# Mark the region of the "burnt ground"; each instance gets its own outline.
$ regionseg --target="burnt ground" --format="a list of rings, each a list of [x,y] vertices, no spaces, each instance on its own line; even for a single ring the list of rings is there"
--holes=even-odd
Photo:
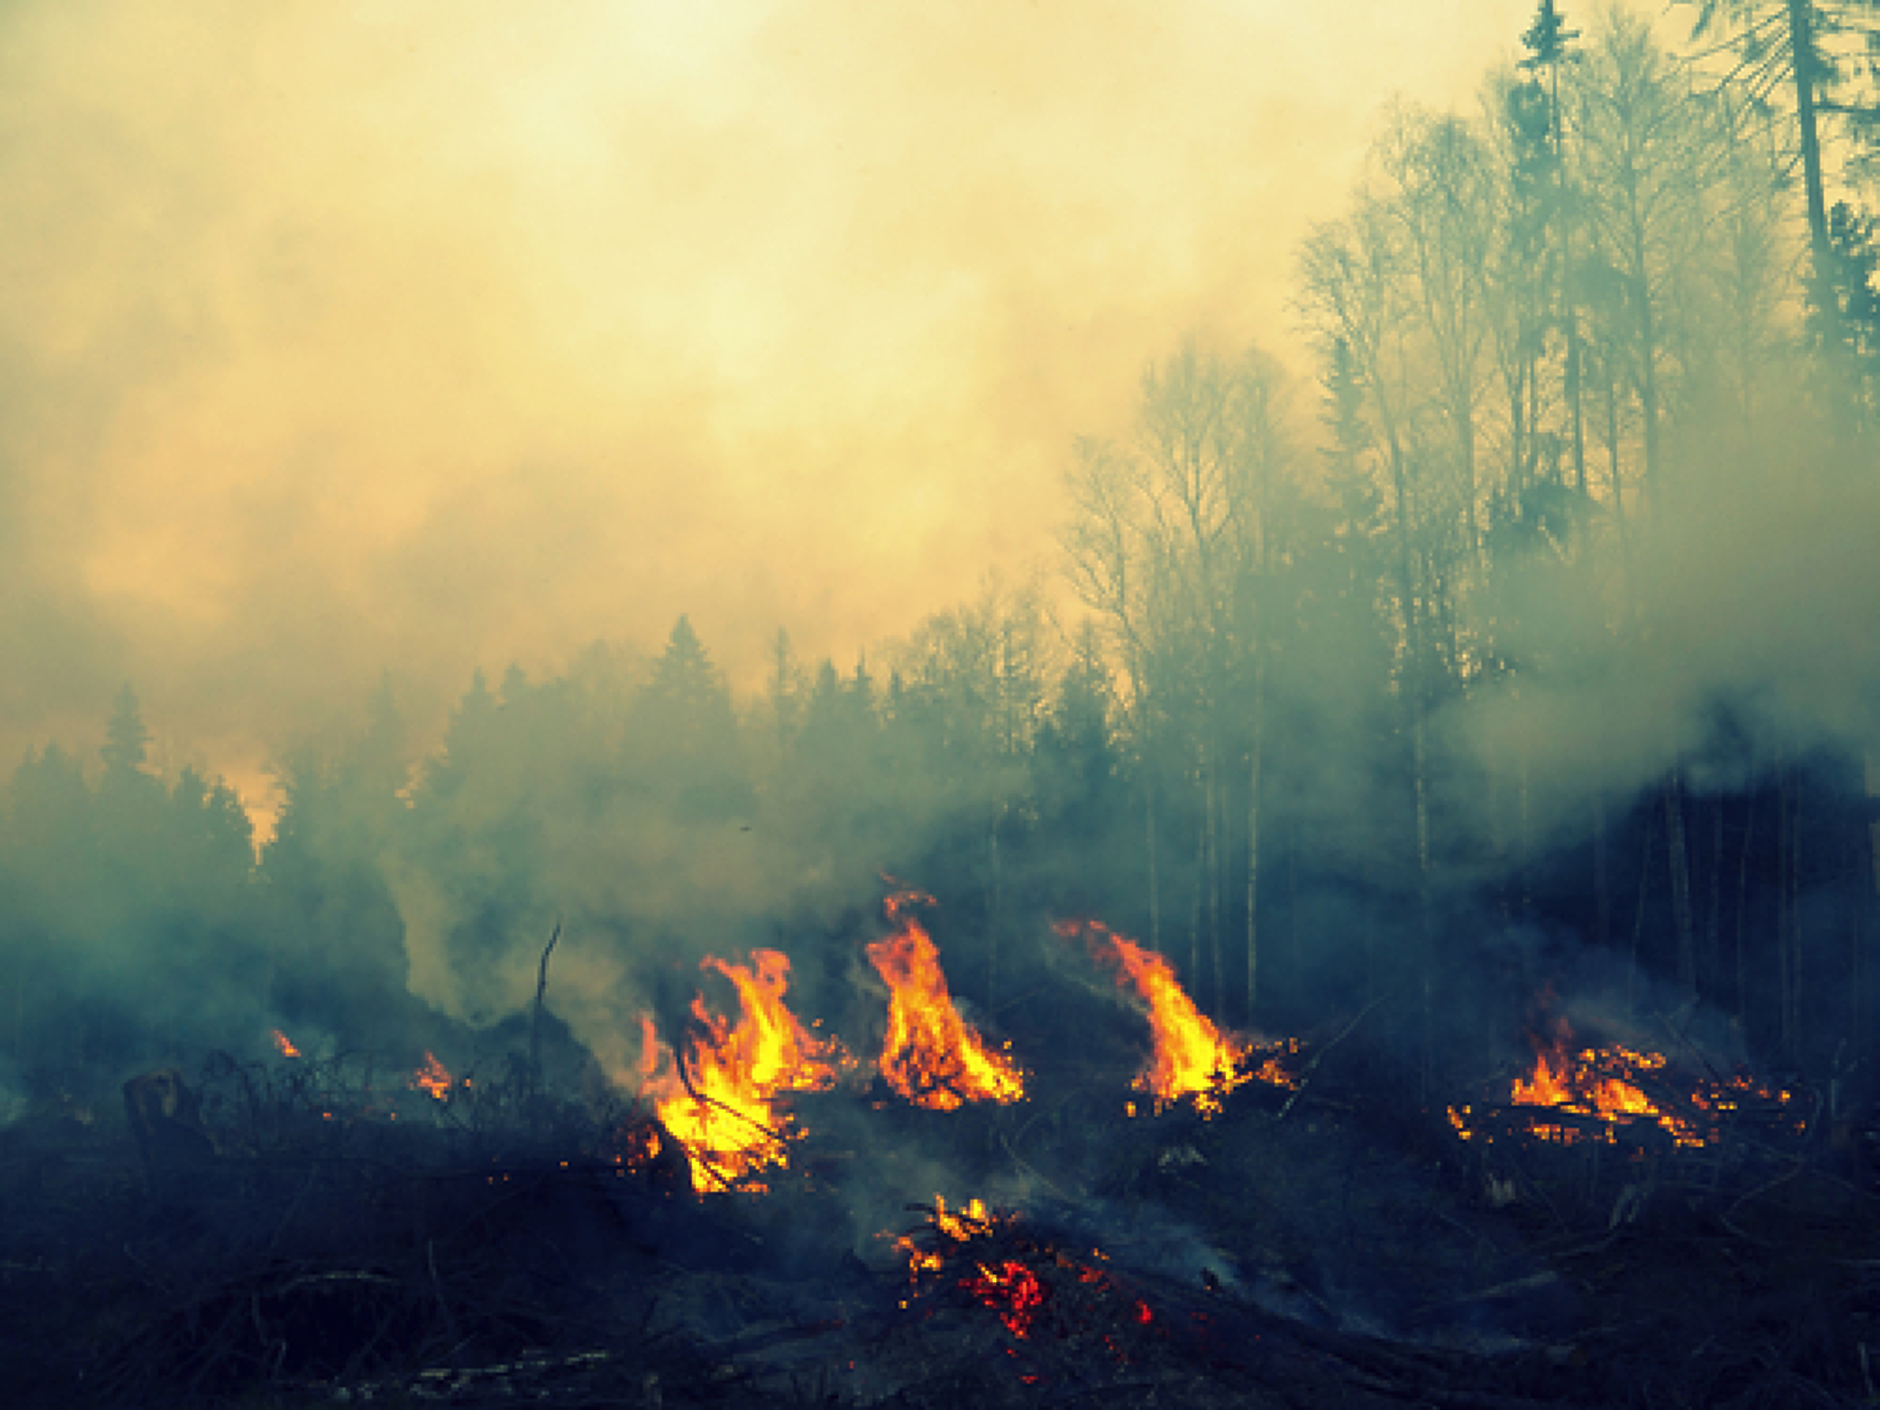
[[[1566,1146],[1536,1139],[1512,1117],[1493,1143],[1459,1141],[1443,1113],[1419,1110],[1349,1043],[1298,1091],[1249,1086],[1208,1123],[1185,1111],[1124,1117],[1117,1072],[1069,1071],[1014,1108],[941,1114],[899,1108],[879,1091],[824,1093],[801,1103],[809,1135],[769,1193],[694,1196],[621,1159],[619,1122],[515,1094],[347,1115],[334,1084],[212,1071],[206,1108],[220,1154],[146,1180],[121,1114],[55,1094],[0,1135],[0,1399],[17,1406],[498,1406],[1119,1406],[1788,1406],[1873,1404],[1880,1345],[1880,1201],[1854,1129],[1746,1119],[1703,1149],[1679,1149],[1650,1127]],[[930,1219],[937,1185],[956,1201],[977,1189],[1011,1214],[940,1228]],[[938,1264],[916,1276],[897,1235]]]

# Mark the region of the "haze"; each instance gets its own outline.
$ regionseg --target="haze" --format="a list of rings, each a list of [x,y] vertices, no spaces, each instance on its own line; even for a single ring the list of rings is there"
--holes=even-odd
[[[1310,223],[1336,215],[1389,95],[1471,110],[1486,66],[1513,53],[1529,4],[987,3],[933,7],[822,3],[466,5],[67,1],[12,5],[0,20],[0,266],[0,651],[0,744],[9,759],[50,738],[90,755],[119,684],[135,682],[164,764],[192,760],[229,775],[265,811],[265,761],[293,739],[350,723],[385,670],[419,721],[436,723],[475,667],[553,670],[596,637],[655,647],[682,611],[735,679],[754,677],[765,639],[784,626],[805,655],[848,655],[969,593],[989,572],[1021,577],[1050,556],[1071,438],[1115,428],[1132,412],[1139,369],[1185,335],[1293,347],[1292,253]]]

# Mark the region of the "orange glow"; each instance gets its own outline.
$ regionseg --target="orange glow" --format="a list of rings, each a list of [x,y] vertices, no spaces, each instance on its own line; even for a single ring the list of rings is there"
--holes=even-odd
[[[1183,991],[1168,960],[1093,921],[1060,923],[1056,928],[1061,936],[1084,934],[1098,960],[1118,970],[1118,982],[1130,985],[1147,1005],[1154,1043],[1149,1065],[1136,1077],[1135,1086],[1152,1095],[1157,1113],[1185,1097],[1193,1097],[1197,1110],[1206,1118],[1219,1112],[1224,1095],[1255,1076],[1240,1067],[1254,1047],[1250,1041],[1223,1035]],[[1268,1079],[1291,1085],[1275,1055],[1268,1063],[1274,1075]]]
[[[1035,1274],[1022,1262],[1007,1259],[997,1265],[977,1264],[977,1275],[962,1279],[960,1285],[980,1298],[986,1306],[998,1309],[1001,1321],[1014,1336],[1024,1338],[1029,1335],[1033,1322],[1045,1300],[1045,1291]]]
[[[1513,1080],[1511,1098],[1513,1105],[1551,1107],[1607,1121],[1607,1139],[1612,1139],[1612,1125],[1633,1118],[1652,1120],[1664,1128],[1680,1145],[1699,1146],[1705,1141],[1691,1121],[1661,1108],[1636,1084],[1636,1077],[1663,1072],[1668,1062],[1664,1055],[1642,1053],[1623,1047],[1572,1052],[1573,1031],[1564,1017],[1549,1021],[1549,1038],[1535,1037],[1536,1064],[1530,1076]],[[1570,1143],[1575,1137],[1570,1128],[1560,1127],[1550,1138]]]
[[[699,1189],[726,1189],[767,1165],[787,1166],[787,1143],[806,1133],[794,1128],[781,1100],[789,1092],[831,1087],[848,1057],[835,1039],[817,1039],[803,1028],[782,1002],[790,973],[788,957],[774,950],[757,950],[746,967],[708,957],[701,966],[724,975],[737,989],[741,1010],[737,1023],[708,1012],[702,995],[695,998],[692,1011],[701,1029],[689,1046],[684,1071],[668,1059],[662,1071],[650,1019],[641,1020],[647,1040],[642,1058],[647,1093],[656,1102],[658,1118],[688,1157]]]
[[[1719,1081],[1686,1077],[1676,1085],[1681,1096],[1688,1096],[1689,1110],[1672,1110],[1648,1094],[1643,1083],[1654,1081],[1667,1092],[1669,1061],[1664,1055],[1637,1051],[1623,1046],[1573,1049],[1574,1032],[1564,1017],[1545,1018],[1543,1031],[1532,1038],[1537,1060],[1530,1074],[1512,1080],[1509,1102],[1512,1106],[1549,1108],[1603,1123],[1590,1129],[1582,1123],[1548,1122],[1531,1124],[1526,1130],[1532,1138],[1561,1145],[1592,1141],[1615,1144],[1620,1130],[1635,1122],[1657,1125],[1679,1146],[1700,1147],[1717,1139],[1724,1114],[1739,1110],[1744,1100],[1787,1105],[1792,1095],[1740,1074]],[[1492,1132],[1473,1121],[1473,1107],[1462,1105],[1448,1108],[1449,1121],[1463,1140],[1493,1139]]]
[[[1024,1076],[1006,1053],[989,1050],[976,1030],[961,1018],[953,1004],[934,943],[913,913],[914,905],[934,903],[919,892],[903,891],[887,898],[884,909],[897,930],[895,934],[866,948],[869,959],[891,989],[888,1025],[879,1067],[889,1085],[919,1106],[939,1110],[954,1110],[968,1101],[1016,1102],[1024,1097]]]
[[[296,1058],[301,1056],[301,1052],[281,1030],[277,1028],[272,1031],[273,1039],[281,1055],[286,1058]]]
[[[907,1255],[911,1274],[938,1271],[946,1261],[946,1250],[953,1245],[966,1243],[977,1233],[990,1232],[994,1221],[982,1199],[972,1198],[963,1211],[955,1212],[948,1210],[944,1196],[936,1194],[934,1208],[929,1220],[931,1226],[940,1236],[940,1246],[931,1251],[923,1250],[911,1237],[903,1236],[896,1240],[896,1249]]]
[[[974,1199],[961,1211],[950,1211],[943,1197],[936,1195],[921,1242],[911,1235],[896,1240],[896,1248],[906,1255],[913,1289],[900,1306],[906,1308],[927,1289],[956,1286],[996,1312],[1009,1333],[1025,1340],[1041,1330],[1061,1337],[1065,1330],[1060,1313],[1053,1310],[1053,1290],[1070,1279],[1115,1302],[1115,1313],[1145,1327],[1156,1320],[1147,1302],[1120,1284],[1101,1266],[1108,1258],[1100,1249],[1074,1256],[1023,1231],[1018,1214],[1007,1211],[990,1214],[982,1201]],[[1125,1352],[1106,1336],[1105,1344],[1120,1363],[1129,1359]]]
[[[415,1089],[422,1089],[435,1099],[442,1101],[448,1098],[454,1080],[449,1072],[432,1052],[426,1050],[425,1063],[412,1075],[409,1085]]]

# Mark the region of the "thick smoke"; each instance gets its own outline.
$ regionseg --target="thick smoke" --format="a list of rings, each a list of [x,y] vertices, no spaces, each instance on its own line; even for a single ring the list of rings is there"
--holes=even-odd
[[[1813,422],[1776,410],[1758,448],[1692,445],[1665,506],[1633,531],[1628,554],[1606,591],[1566,591],[1557,566],[1536,564],[1520,594],[1514,650],[1542,663],[1512,691],[1468,701],[1443,723],[1459,746],[1477,751],[1492,774],[1525,779],[1542,833],[1583,828],[1588,803],[1597,793],[1621,800],[1680,763],[1699,794],[1740,789],[1754,783],[1753,769],[1826,748],[1873,756],[1880,748],[1880,640],[1862,625],[1880,620],[1880,560],[1872,550],[1880,531],[1880,477],[1870,447],[1858,442],[1826,444]]]
[[[86,0],[10,5],[0,23],[0,178],[9,194],[0,298],[0,642],[11,666],[0,706],[0,752],[11,759],[49,737],[87,746],[100,704],[130,678],[172,753],[235,777],[251,806],[268,807],[265,760],[313,732],[332,732],[390,665],[415,724],[433,737],[472,664],[558,672],[595,636],[653,642],[686,610],[739,681],[755,676],[769,633],[788,624],[806,654],[848,653],[965,594],[988,565],[1020,567],[1049,542],[1063,445],[1124,401],[1142,355],[1193,324],[1283,327],[1287,251],[1307,220],[1333,203],[1378,92],[1464,89],[1520,18],[1520,5],[1437,26],[1381,2],[1320,13],[1052,5],[891,14],[858,4],[572,4],[547,15],[433,3],[400,8]]]

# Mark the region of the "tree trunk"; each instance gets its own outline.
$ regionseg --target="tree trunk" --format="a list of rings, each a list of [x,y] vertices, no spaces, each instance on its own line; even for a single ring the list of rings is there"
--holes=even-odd
[[[1632,1016],[1637,1015],[1638,982],[1641,971],[1641,953],[1650,887],[1650,874],[1654,835],[1648,823],[1645,828],[1644,851],[1640,866],[1638,900],[1627,977],[1627,1013]]]
[[[1664,788],[1664,807],[1667,837],[1667,858],[1677,944],[1678,981],[1688,996],[1697,994],[1697,963],[1689,865],[1681,787],[1681,770],[1673,768]]]
[[[1798,139],[1803,165],[1814,278],[1822,295],[1823,315],[1833,317],[1838,309],[1832,299],[1832,253],[1829,243],[1823,171],[1818,127],[1814,30],[1811,0],[1787,0],[1792,76],[1797,107]]]
[[[1207,928],[1213,1002],[1218,1013],[1226,1000],[1221,914],[1224,885],[1223,836],[1225,829],[1225,780],[1216,764],[1217,755],[1209,761],[1206,776]]]
[[[1249,754],[1246,859],[1245,1019],[1251,1024],[1258,991],[1258,915],[1260,860],[1259,856],[1262,767],[1264,735],[1264,657],[1256,655],[1251,703],[1251,741]]]
[[[995,814],[987,836],[989,876],[987,907],[987,937],[988,953],[986,987],[987,1005],[995,1008],[998,1002],[1001,925],[1002,921],[1002,861],[998,835],[999,819]]]
[[[1148,766],[1145,759],[1144,772],[1145,843],[1149,897],[1150,945],[1156,953],[1163,953],[1161,933],[1161,903],[1156,814],[1153,785],[1148,776]]]
[[[1725,855],[1724,801],[1718,796],[1711,805],[1712,829],[1711,864],[1709,870],[1709,901],[1706,925],[1704,963],[1709,989],[1712,996],[1720,989],[1722,972],[1721,931],[1722,878]]]
[[[1593,875],[1595,898],[1595,925],[1594,944],[1602,949],[1611,942],[1611,893],[1609,873],[1605,804],[1603,791],[1595,787],[1592,795]]]
[[[1751,990],[1749,980],[1747,913],[1748,886],[1754,836],[1755,804],[1753,793],[1746,803],[1742,843],[1740,851],[1735,936],[1736,1013],[1739,1024],[1747,1029],[1751,1021],[1749,1006]]]

